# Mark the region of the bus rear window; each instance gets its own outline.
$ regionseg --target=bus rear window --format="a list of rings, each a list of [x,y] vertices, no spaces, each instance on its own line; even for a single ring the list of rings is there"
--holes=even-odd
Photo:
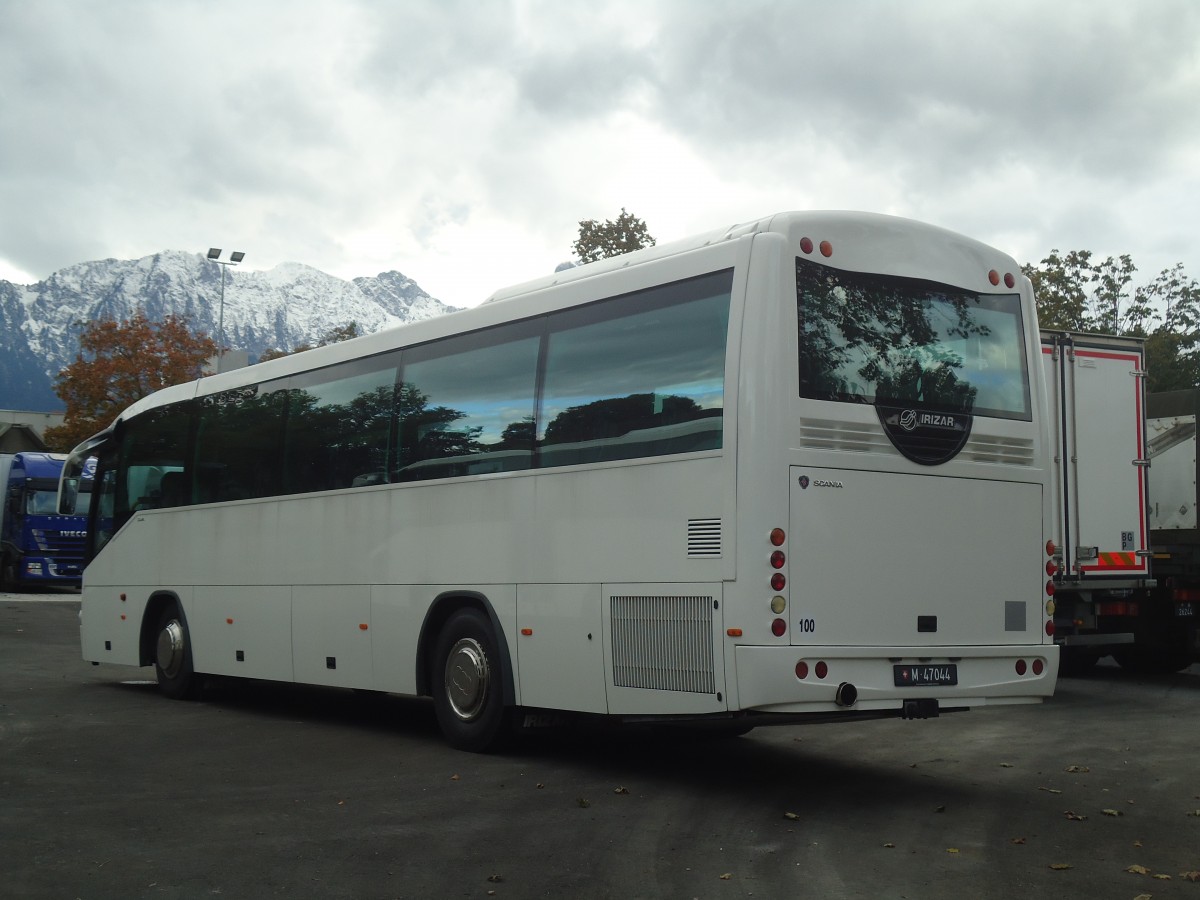
[[[878,403],[1027,421],[1031,419],[1029,378],[1019,294],[977,294],[941,284],[916,279],[841,271],[798,258],[796,262],[799,341],[799,392],[803,398],[872,404]]]

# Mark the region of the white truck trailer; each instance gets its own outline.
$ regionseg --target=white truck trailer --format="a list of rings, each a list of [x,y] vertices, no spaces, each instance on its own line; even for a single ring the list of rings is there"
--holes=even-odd
[[[1060,673],[1077,675],[1089,669],[1100,657],[1111,654],[1124,664],[1132,663],[1141,607],[1153,586],[1148,514],[1144,345],[1140,338],[1043,330],[1041,336],[1051,421],[1053,548],[1048,548],[1047,573],[1053,576],[1055,640],[1060,646]]]

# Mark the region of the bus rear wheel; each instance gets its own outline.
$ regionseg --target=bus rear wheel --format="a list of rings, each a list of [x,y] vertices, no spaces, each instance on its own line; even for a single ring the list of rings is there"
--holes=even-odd
[[[438,636],[435,649],[432,678],[434,706],[439,725],[448,743],[457,749],[472,752],[487,752],[499,749],[508,735],[508,713],[503,702],[503,664],[491,625],[486,616],[477,609],[463,608],[448,619]]]
[[[188,631],[185,621],[175,606],[168,606],[161,613],[156,631],[154,661],[159,690],[163,695],[173,699],[196,699],[200,693],[200,680],[194,671]]]

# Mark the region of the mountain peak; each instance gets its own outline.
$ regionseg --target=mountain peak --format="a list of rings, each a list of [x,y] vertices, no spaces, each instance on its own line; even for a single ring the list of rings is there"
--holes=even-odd
[[[138,311],[157,321],[170,314],[187,316],[195,330],[217,337],[222,314],[226,345],[257,357],[269,349],[293,350],[298,344],[313,343],[331,331],[354,321],[364,334],[450,312],[454,309],[429,296],[413,281],[396,271],[346,281],[299,262],[284,262],[263,273],[229,266],[222,272],[200,253],[166,250],[134,260],[93,260],[69,266],[32,285],[14,285],[0,279],[0,364],[0,406],[19,409],[61,409],[51,387],[56,374],[77,356],[83,323],[101,318],[125,320]]]

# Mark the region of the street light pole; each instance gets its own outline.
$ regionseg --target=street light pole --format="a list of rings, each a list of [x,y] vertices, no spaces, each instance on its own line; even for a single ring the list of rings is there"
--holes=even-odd
[[[221,283],[219,313],[218,333],[219,343],[217,363],[216,369],[219,374],[222,370],[222,364],[225,352],[225,336],[223,327],[225,280],[225,273],[226,267],[240,263],[245,258],[245,253],[241,251],[231,251],[229,262],[218,259],[222,252],[222,248],[210,248],[207,255],[209,260],[221,266]]]

